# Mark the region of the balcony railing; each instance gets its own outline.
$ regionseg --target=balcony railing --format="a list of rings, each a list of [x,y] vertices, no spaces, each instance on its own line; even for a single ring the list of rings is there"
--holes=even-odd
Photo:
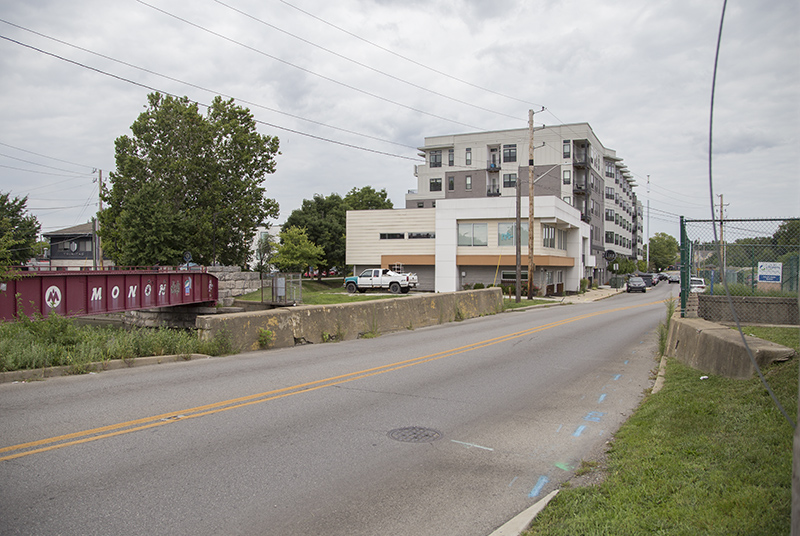
[[[490,197],[496,197],[501,196],[501,193],[499,188],[488,188],[487,191],[487,196]]]
[[[500,162],[496,161],[487,161],[487,170],[491,172],[499,172],[501,168],[501,166]]]
[[[591,220],[592,218],[590,213],[582,213],[581,216],[581,220],[587,223],[591,223]]]
[[[585,194],[587,191],[587,183],[584,181],[575,181],[573,185],[573,192],[577,194]]]

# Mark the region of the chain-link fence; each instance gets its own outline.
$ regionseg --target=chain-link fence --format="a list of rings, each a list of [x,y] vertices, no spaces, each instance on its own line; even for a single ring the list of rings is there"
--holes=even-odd
[[[698,316],[716,322],[729,322],[734,320],[726,294],[725,283],[731,296],[738,319],[744,323],[775,324],[798,324],[798,287],[800,283],[800,218],[783,219],[689,220],[681,218],[681,313],[685,316],[688,298],[696,293]]]

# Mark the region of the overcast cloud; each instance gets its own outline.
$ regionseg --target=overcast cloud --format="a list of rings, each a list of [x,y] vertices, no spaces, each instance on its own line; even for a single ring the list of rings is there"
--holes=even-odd
[[[638,180],[638,197],[647,205],[646,177],[650,175],[650,236],[660,231],[678,236],[677,215],[709,219],[708,131],[713,65],[722,1],[681,0],[660,2],[574,0],[524,1],[293,0],[99,1],[2,1],[0,8],[0,144],[0,191],[29,197],[28,206],[45,232],[86,222],[97,212],[97,170],[114,171],[114,139],[126,133],[144,107],[149,90],[132,82],[208,104],[216,93],[231,96],[254,113],[261,132],[281,139],[276,173],[266,180],[267,193],[281,204],[280,222],[314,194],[346,193],[354,187],[386,188],[396,207],[404,207],[404,193],[417,187],[413,169],[425,136],[526,127],[528,109],[546,107],[536,124],[588,122],[604,145],[615,150]],[[724,27],[716,91],[714,131],[714,194],[724,194],[728,218],[800,217],[800,182],[797,171],[800,122],[800,4],[795,0],[729,1]],[[48,55],[41,50],[130,81],[123,81]]]

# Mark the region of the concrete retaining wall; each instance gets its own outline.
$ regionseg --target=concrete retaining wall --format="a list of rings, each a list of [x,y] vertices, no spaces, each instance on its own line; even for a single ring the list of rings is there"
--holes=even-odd
[[[671,321],[666,350],[667,355],[703,372],[735,379],[748,379],[754,376],[755,371],[744,344],[738,331],[713,323],[701,318],[681,318],[677,312]],[[753,337],[747,336],[747,342],[759,367],[764,367],[776,361],[784,361],[793,357],[796,352],[792,349]]]
[[[196,324],[203,338],[208,339],[226,329],[238,351],[258,350],[260,329],[270,330],[274,336],[270,348],[290,347],[297,344],[325,342],[354,339],[365,336],[421,327],[497,313],[502,310],[502,296],[499,288],[449,293],[411,295],[400,298],[332,305],[310,305],[259,311],[198,317]]]
[[[731,299],[740,322],[745,323],[788,325],[798,325],[799,321],[798,314],[798,298],[790,297],[736,296],[732,296]],[[713,322],[734,322],[726,296],[702,294],[698,296],[699,300],[698,309],[698,316]]]

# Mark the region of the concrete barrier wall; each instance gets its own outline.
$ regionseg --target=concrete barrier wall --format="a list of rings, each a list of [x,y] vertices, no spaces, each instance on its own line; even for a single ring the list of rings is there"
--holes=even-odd
[[[798,325],[799,321],[798,314],[798,301],[796,297],[731,296],[731,299],[740,322],[745,323],[788,325]],[[699,294],[698,299],[698,316],[713,322],[734,322],[728,301],[726,296]]]
[[[502,295],[499,287],[462,292],[410,295],[399,298],[333,305],[310,305],[240,313],[199,316],[195,324],[204,339],[210,339],[223,330],[227,331],[236,349],[240,351],[259,350],[259,336],[262,329],[272,332],[272,348],[290,347],[297,344],[328,342],[338,340],[348,340],[395,331],[422,327],[498,313],[502,310]]]
[[[703,372],[735,379],[749,379],[755,374],[755,370],[738,331],[713,323],[701,318],[681,318],[677,312],[670,324],[666,351],[667,355]],[[753,337],[747,336],[747,342],[759,367],[764,367],[774,362],[788,360],[795,355],[795,350]]]

